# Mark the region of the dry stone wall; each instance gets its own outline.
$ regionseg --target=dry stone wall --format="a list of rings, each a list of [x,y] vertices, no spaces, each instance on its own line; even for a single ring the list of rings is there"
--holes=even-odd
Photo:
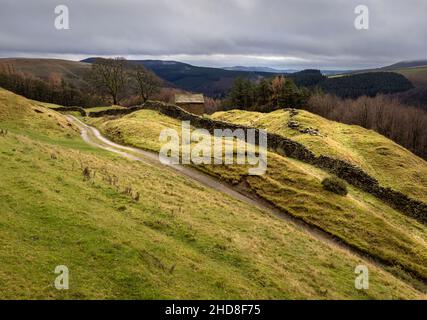
[[[308,149],[304,145],[277,134],[271,133],[267,133],[268,148],[272,151],[284,156],[293,158],[315,166],[325,170],[335,175],[344,180],[348,183],[362,190],[375,196],[392,207],[413,218],[422,223],[427,225],[427,204],[411,198],[400,192],[380,186],[377,180],[359,168],[351,164],[344,161],[326,156],[316,156]],[[192,114],[174,105],[165,104],[158,102],[147,102],[144,105],[126,109],[114,110],[109,110],[93,113],[89,116],[96,117],[111,115],[115,116],[128,114],[141,109],[148,109],[155,110],[167,116],[183,121],[190,121],[192,126],[206,129],[213,134],[213,129],[229,129],[233,130],[240,129],[247,130],[252,128],[240,125],[209,119]],[[258,141],[259,131],[260,130],[256,129],[256,141]]]

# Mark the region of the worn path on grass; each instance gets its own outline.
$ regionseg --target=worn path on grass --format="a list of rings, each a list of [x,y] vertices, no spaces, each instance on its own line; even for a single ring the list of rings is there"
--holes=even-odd
[[[279,218],[310,234],[315,238],[342,252],[345,252],[367,263],[372,264],[393,276],[395,276],[385,269],[390,265],[376,257],[367,254],[343,242],[319,228],[311,225],[288,214],[272,206],[262,199],[260,199],[236,187],[219,181],[215,178],[201,172],[196,169],[187,166],[179,165],[166,165],[160,162],[159,157],[157,153],[118,144],[109,140],[102,135],[99,130],[84,123],[80,120],[73,116],[67,114],[66,118],[72,123],[79,128],[82,137],[84,141],[91,145],[120,155],[134,161],[138,161],[147,165],[161,167],[170,169],[200,183],[206,187],[214,189],[226,195],[255,207],[264,212]]]

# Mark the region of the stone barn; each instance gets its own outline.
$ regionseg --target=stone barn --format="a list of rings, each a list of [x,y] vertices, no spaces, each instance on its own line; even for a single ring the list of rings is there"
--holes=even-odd
[[[203,115],[205,112],[205,103],[203,94],[176,94],[175,97],[175,104],[188,112],[198,115]]]

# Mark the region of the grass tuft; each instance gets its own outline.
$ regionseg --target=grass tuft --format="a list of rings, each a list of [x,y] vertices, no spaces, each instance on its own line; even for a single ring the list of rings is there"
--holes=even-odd
[[[328,177],[323,180],[322,183],[324,189],[334,193],[342,196],[346,196],[348,194],[347,185],[345,181],[336,177]]]

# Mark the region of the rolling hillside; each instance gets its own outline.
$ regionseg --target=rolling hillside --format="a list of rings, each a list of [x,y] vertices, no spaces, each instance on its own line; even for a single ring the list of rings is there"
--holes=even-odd
[[[404,102],[410,105],[413,105],[424,108],[427,111],[427,60],[418,60],[416,61],[403,61],[380,69],[389,70],[401,74],[411,81],[415,88],[404,93],[397,95]]]
[[[216,119],[258,127],[290,138],[306,146],[317,155],[326,155],[347,161],[361,168],[377,179],[381,184],[395,189],[422,201],[427,202],[427,162],[394,142],[375,132],[358,126],[353,126],[331,121],[301,109],[295,116],[291,110],[280,110],[267,114],[237,110],[227,112],[219,112],[211,116]],[[290,121],[297,124],[299,128],[293,128],[289,126]],[[405,177],[405,179],[396,179],[396,176]],[[304,130],[313,133],[311,134],[304,133]]]
[[[263,77],[274,76],[274,74],[265,72],[239,71],[231,71],[218,68],[201,67],[175,61],[149,60],[129,60],[129,62],[136,64],[142,64],[148,69],[152,71],[159,77],[178,88],[192,92],[199,92],[209,96],[216,97],[223,96],[229,89],[232,85],[235,79],[239,77],[255,80]],[[95,58],[89,58],[82,61],[90,63],[93,62]]]
[[[1,172],[0,196],[2,207],[0,217],[0,278],[0,298],[125,299],[197,299],[208,298],[225,299],[352,298],[361,299],[426,298],[412,286],[412,282],[399,280],[387,271],[342,249],[325,243],[296,226],[191,180],[169,169],[129,160],[87,144],[81,139],[77,128],[62,115],[48,108],[53,106],[25,99],[0,88],[0,144]],[[369,267],[371,284],[368,292],[354,289],[354,267],[359,264],[365,264]],[[56,265],[67,265],[70,270],[70,290],[60,291],[53,288],[54,270]],[[414,228],[414,232],[401,239],[415,250],[423,237],[423,230],[402,220],[394,228]],[[290,161],[286,164],[296,172],[294,178],[308,180],[314,193],[316,173],[300,164]],[[141,113],[150,118],[150,130],[155,123],[160,129],[168,119],[149,113]],[[153,146],[158,139],[151,130]]]
[[[85,85],[84,78],[85,73],[90,69],[90,64],[76,61],[53,59],[41,59],[19,58],[0,58],[0,70],[11,67],[15,72],[27,74],[44,80],[55,79],[63,79],[79,87]]]
[[[407,104],[423,108],[427,110],[427,60],[418,60],[416,61],[402,61],[389,66],[382,67],[382,68],[367,70],[362,70],[346,73],[349,74],[354,74],[372,72],[392,72],[397,73],[403,75],[407,79],[413,84],[414,88],[404,92],[395,95],[403,102]]]
[[[367,72],[365,73],[359,73],[347,75],[342,75],[328,78],[318,84],[321,89],[325,92],[333,94],[342,98],[349,98],[354,99],[363,96],[373,97],[379,94],[393,94],[407,91],[414,88],[413,84],[404,76],[396,72]]]
[[[252,81],[256,81],[265,78],[272,78],[278,75],[278,72],[257,71],[250,68],[246,69],[242,68],[228,70],[219,68],[201,67],[175,61],[147,60],[127,60],[132,64],[141,64],[171,85],[183,90],[202,93],[208,96],[222,98],[226,96],[237,78],[248,79]],[[305,70],[286,74],[286,76],[294,80],[298,86],[313,86],[325,79],[320,70]],[[93,63],[96,58],[89,58],[82,61],[88,63]]]
[[[318,86],[327,92],[343,97],[353,98],[365,95],[373,96],[379,93],[393,93],[404,92],[403,95],[409,95],[411,100],[423,101],[424,91],[420,93],[418,87],[424,87],[424,75],[423,70],[413,71],[390,70],[394,72],[370,72],[359,74],[342,75],[326,78],[319,70],[309,69],[285,75],[290,78],[299,86],[314,88]],[[127,60],[132,64],[141,64],[153,72],[164,81],[166,86],[174,87],[185,91],[202,93],[211,97],[221,98],[226,97],[236,78],[243,78],[255,81],[265,78],[275,77],[279,73],[273,72],[252,71],[252,69],[227,70],[218,68],[200,67],[175,61],[147,60]],[[0,58],[0,71],[12,69],[17,72],[27,74],[47,81],[64,79],[82,90],[88,87],[84,77],[90,68],[90,63],[94,62],[96,58],[88,58],[80,62],[54,59]],[[416,83],[416,88],[408,91],[413,86],[405,77]]]
[[[212,97],[224,97],[228,92],[237,78],[243,78],[255,81],[265,78],[273,78],[279,74],[276,72],[269,72],[253,71],[250,69],[228,70],[216,68],[199,67],[175,61],[143,60],[130,60],[131,63],[142,64],[147,68],[151,70],[158,76],[168,82],[181,89],[192,92],[199,92]],[[282,73],[293,80],[298,86],[313,87],[318,86],[326,91],[340,96],[353,98],[365,95],[373,96],[379,93],[393,93],[406,91],[412,88],[412,85],[403,75],[392,72],[370,73],[351,75],[344,77],[328,78],[322,75],[320,70],[309,69],[291,73]],[[82,60],[85,62],[92,62],[93,58]]]
[[[200,92],[206,95],[215,97],[222,96],[227,92],[232,85],[235,79],[239,77],[255,80],[264,77],[269,77],[274,76],[274,73],[245,71],[230,71],[218,68],[199,67],[175,61],[145,60],[129,60],[130,63],[141,64],[152,71],[169,85],[184,90],[194,92]],[[82,62],[54,59],[7,58],[0,59],[0,70],[9,70],[9,68],[17,72],[27,74],[44,80],[55,79],[64,79],[80,88],[87,85],[84,79],[86,73],[90,68],[90,64],[97,58],[90,58],[80,61]]]
[[[248,192],[261,198],[282,210],[286,214],[301,220],[334,236],[354,248],[386,262],[393,272],[415,274],[427,280],[426,255],[427,227],[395,210],[371,195],[354,188],[350,188],[349,195],[342,197],[323,190],[321,183],[324,178],[328,177],[329,173],[304,163],[269,152],[268,169],[265,176],[247,176],[247,168],[239,166],[197,166],[198,169],[231,184],[236,185]],[[159,151],[160,145],[157,139],[162,129],[169,128],[180,130],[180,121],[149,110],[142,110],[118,119],[101,118],[97,119],[90,119],[90,123],[97,126],[106,135],[117,142],[149,150]],[[373,140],[372,144],[362,144],[360,140],[360,147],[373,156],[379,151],[397,152],[396,158],[406,155],[417,167],[412,169],[402,167],[400,171],[410,175],[407,184],[401,183],[404,189],[420,199],[425,199],[425,173],[427,169],[426,163],[384,138],[381,141],[388,141],[382,149],[377,145],[381,138],[372,133]],[[282,128],[287,125],[287,121],[280,121],[280,113],[260,114],[238,111],[232,111],[213,115],[218,119],[237,122],[246,122],[254,126],[265,126],[271,121],[261,122],[264,117],[269,117],[275,127]],[[368,163],[367,155],[356,155],[351,147],[344,146],[357,136],[361,129],[342,125],[344,132],[353,132],[351,137],[342,141],[342,146],[332,139],[323,149],[317,151],[327,153],[330,145],[335,143],[339,153],[347,159],[355,159]],[[403,159],[397,159],[384,169],[374,166],[378,159],[373,161],[373,170],[378,170],[384,182],[393,180],[396,186],[403,181],[393,178]],[[331,130],[340,130],[337,123],[337,128]]]
[[[427,67],[427,60],[415,60],[411,61],[401,61],[397,63],[393,64],[389,66],[384,67],[381,69],[396,70],[401,69],[412,68]]]
[[[427,60],[421,60],[419,61],[415,61],[401,62],[384,68],[382,69],[389,70],[401,74],[411,81],[415,88],[403,93],[397,95],[403,102],[409,105],[413,105],[427,110]]]

